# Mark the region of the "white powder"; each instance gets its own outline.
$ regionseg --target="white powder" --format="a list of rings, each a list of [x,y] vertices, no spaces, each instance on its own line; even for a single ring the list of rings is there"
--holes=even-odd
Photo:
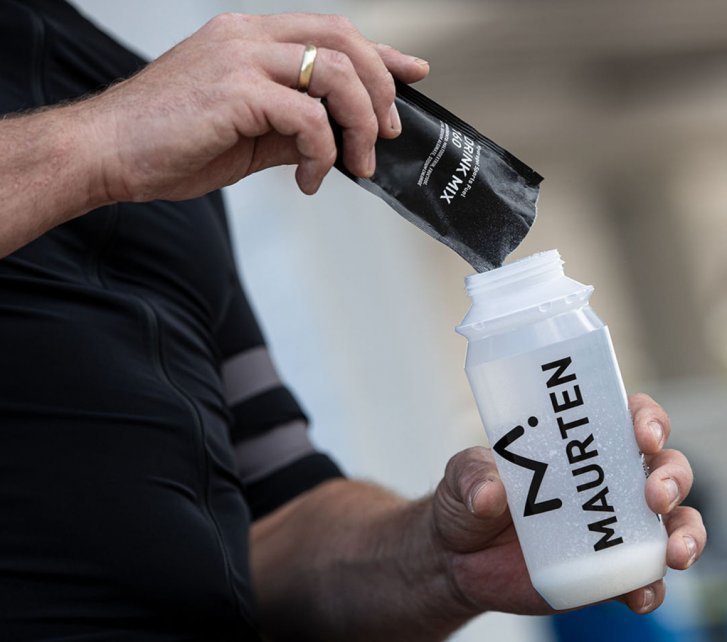
[[[596,554],[550,566],[531,575],[531,581],[543,598],[555,609],[573,608],[615,597],[646,585],[663,577],[666,569],[664,547],[652,542],[623,547],[617,547]]]

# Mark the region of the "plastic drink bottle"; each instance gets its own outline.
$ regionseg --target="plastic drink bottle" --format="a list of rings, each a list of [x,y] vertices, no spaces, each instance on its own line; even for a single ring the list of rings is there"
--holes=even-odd
[[[559,253],[555,250],[537,254],[493,270],[466,277],[466,288],[473,304],[457,331],[469,339],[465,367],[507,495],[511,513],[533,586],[554,609],[567,609],[613,597],[656,581],[664,575],[667,536],[660,518],[649,509],[645,500],[645,468],[637,446],[625,391],[607,328],[587,303],[594,289],[565,277]]]

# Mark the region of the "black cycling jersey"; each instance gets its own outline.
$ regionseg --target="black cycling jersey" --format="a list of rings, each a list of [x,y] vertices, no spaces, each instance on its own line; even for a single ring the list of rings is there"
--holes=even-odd
[[[184,202],[121,203],[104,207],[58,227],[0,261],[0,640],[257,640],[247,549],[250,522],[325,479],[341,475],[335,465],[306,441],[304,414],[275,372],[236,272],[220,193]],[[0,113],[15,113],[80,97],[139,70],[146,63],[114,41],[62,0],[0,0]]]

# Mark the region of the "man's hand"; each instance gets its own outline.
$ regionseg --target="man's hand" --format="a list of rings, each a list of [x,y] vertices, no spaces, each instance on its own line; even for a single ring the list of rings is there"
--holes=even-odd
[[[405,82],[419,81],[429,72],[426,62],[366,40],[345,17],[309,14],[289,14],[262,16],[223,13],[133,77],[83,104],[80,111],[92,124],[103,161],[103,185],[109,201],[140,201],[161,198],[174,200],[194,197],[234,182],[258,170],[275,165],[297,164],[296,180],[304,193],[313,194],[336,159],[336,149],[326,110],[317,98],[325,98],[331,115],[343,129],[343,153],[346,166],[355,176],[370,177],[375,168],[374,145],[377,137],[394,138],[402,131],[394,105],[395,91],[392,74]],[[307,96],[296,89],[305,44],[316,44],[318,52]]]
[[[394,105],[395,91],[392,75],[409,84],[427,75],[427,63],[386,46],[369,43],[344,17],[303,14],[285,14],[260,17],[226,13],[214,19],[136,75],[91,98],[26,115],[0,119],[0,203],[0,259],[53,227],[112,202],[190,199],[235,182],[252,173],[274,165],[297,164],[296,180],[304,193],[313,194],[336,159],[337,152],[325,108],[317,98],[326,98],[328,111],[343,129],[343,160],[354,175],[368,177],[374,172],[374,144],[377,137],[394,138],[402,129]],[[319,46],[308,95],[296,91],[305,44]]]
[[[252,569],[264,630],[272,639],[378,641],[389,640],[427,642],[439,641],[477,614],[490,610],[527,614],[540,614],[553,612],[531,584],[506,503],[505,493],[489,450],[475,447],[453,457],[434,496],[410,503],[379,487],[348,480],[332,480],[314,488],[252,525]],[[705,546],[706,534],[699,512],[679,505],[692,485],[692,472],[683,454],[663,448],[670,431],[669,420],[662,408],[644,394],[629,398],[637,441],[652,470],[645,487],[648,505],[663,516],[669,536],[666,562],[671,568],[685,569],[697,559]],[[660,605],[665,594],[662,580],[620,597],[634,612],[647,613]],[[294,621],[285,616],[293,611],[298,614]]]
[[[497,472],[491,451],[484,448],[471,448],[453,457],[433,499],[434,547],[443,552],[454,592],[462,605],[469,605],[473,613],[494,610],[525,614],[539,614],[553,611],[532,587],[507,505],[504,488]],[[706,533],[699,513],[692,508],[679,506],[691,488],[693,476],[688,462],[682,453],[663,448],[670,434],[669,420],[664,410],[646,395],[640,394],[629,398],[637,442],[651,470],[646,486],[647,503],[653,511],[662,515],[669,535],[666,563],[674,569],[686,569],[698,558],[705,546]],[[634,591],[620,598],[635,612],[646,613],[656,609],[664,599],[665,589],[663,579],[651,585]]]

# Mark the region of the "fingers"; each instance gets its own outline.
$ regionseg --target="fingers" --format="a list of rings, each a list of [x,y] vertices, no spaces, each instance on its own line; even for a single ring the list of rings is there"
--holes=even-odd
[[[664,581],[660,580],[645,587],[637,589],[621,597],[621,599],[630,609],[636,613],[643,614],[651,612],[657,608],[663,603],[666,591]]]
[[[679,451],[668,449],[659,452],[651,458],[652,471],[646,483],[646,497],[649,508],[663,515],[669,538],[667,549],[667,564],[674,569],[685,569],[692,565],[701,554],[706,544],[706,531],[700,513],[692,508],[679,505],[686,498],[693,484],[693,474],[687,458]]]
[[[669,567],[676,569],[683,570],[691,566],[701,555],[706,545],[707,535],[700,513],[692,507],[680,506],[675,509],[665,520],[669,537],[667,548],[667,563]]]
[[[306,101],[315,102],[314,98],[324,98],[331,117],[343,128],[343,161],[349,171],[360,177],[371,177],[375,168],[375,144],[378,137],[395,138],[401,131],[401,123],[395,104],[395,87],[392,73],[407,83],[419,80],[428,73],[428,66],[421,60],[381,45],[376,46],[364,38],[348,19],[342,17],[302,13],[261,16],[227,13],[216,17],[200,30],[206,38],[226,48],[224,71],[244,80],[261,72],[284,90],[293,91],[297,88],[304,45],[313,43],[318,50]],[[284,112],[280,103],[273,102],[264,106],[265,120],[280,136],[270,136],[267,130],[258,132],[257,137],[265,136],[264,149],[269,151],[284,150],[281,158],[290,156],[290,146],[285,144],[285,136],[294,136],[300,157],[296,178],[304,193],[314,193],[331,164],[328,148],[332,135],[328,122],[323,121],[321,107],[301,106],[303,112],[300,117]],[[262,158],[255,147],[251,164],[253,169],[274,164],[274,159]],[[261,92],[257,92],[253,106],[247,106],[257,124],[260,113]],[[310,139],[313,124],[323,140],[318,146]],[[250,137],[250,131],[238,127],[238,135]],[[256,94],[255,87],[249,87],[248,98]],[[282,103],[290,103],[293,99],[283,99]]]
[[[683,570],[689,567],[701,556],[706,544],[706,532],[699,512],[689,507],[677,507],[667,519],[667,527],[670,533],[667,551],[667,563],[671,568]],[[652,612],[663,603],[665,595],[665,585],[663,579],[629,593],[619,598],[634,612],[642,614]]]
[[[285,87],[296,88],[305,44],[313,44],[319,47],[308,92],[311,96],[325,99],[332,118],[343,128],[343,162],[355,176],[370,177],[375,169],[375,144],[377,137],[394,138],[401,132],[401,123],[395,104],[395,88],[392,72],[405,82],[420,80],[428,73],[428,65],[419,59],[405,55],[390,47],[374,45],[363,37],[346,17],[299,13],[264,16],[252,16],[230,13],[216,17],[205,27],[216,40],[245,43],[246,65],[250,64],[249,49],[255,49],[255,62],[276,82]],[[312,186],[322,170],[318,164],[306,161],[299,166],[300,181]]]
[[[343,156],[346,167],[354,174],[361,177],[371,177],[375,168],[374,146],[379,132],[379,125],[368,93],[349,58],[341,52],[319,47],[308,92],[309,96],[326,99],[327,107],[332,117],[343,129]],[[298,80],[298,62],[303,54],[304,47],[300,45],[284,44],[266,45],[258,55],[258,60],[273,81],[287,87],[295,87]],[[327,121],[325,127],[330,129]]]
[[[269,37],[278,42],[313,44],[317,46],[342,53],[346,56],[369,95],[371,104],[378,124],[378,135],[387,138],[393,138],[401,132],[401,126],[394,105],[395,91],[393,78],[379,53],[370,42],[366,40],[347,18],[339,16],[297,13],[266,17],[260,26]],[[403,67],[415,65],[412,61],[407,62],[402,54],[398,54],[399,65]],[[397,59],[397,55],[393,53],[388,57],[393,61]],[[294,70],[296,75],[300,60]]]
[[[646,394],[640,393],[629,396],[629,406],[633,419],[636,438],[641,451],[647,455],[656,453],[664,446],[669,437],[671,429],[669,418],[664,409]]]
[[[649,506],[655,513],[668,514],[678,506],[688,494],[693,484],[693,475],[691,467],[685,456],[677,450],[668,449],[662,451],[651,457],[649,463],[651,468],[651,472],[646,482],[646,499]]]
[[[498,473],[490,450],[482,447],[473,447],[458,453],[449,461],[445,471],[444,483],[454,499],[462,503],[471,514],[483,520],[501,515],[507,506],[504,488]]]
[[[374,46],[386,66],[393,76],[405,83],[410,84],[421,80],[426,77],[429,72],[429,63],[423,59],[407,55],[386,44],[375,44]]]
[[[306,194],[315,193],[324,177],[332,167],[336,157],[336,147],[325,108],[317,101],[305,95],[273,83],[269,83],[261,97],[263,115],[270,127],[279,134],[294,138],[299,158],[296,179],[300,189]]]
[[[702,553],[706,544],[706,532],[700,513],[693,508],[680,506],[690,491],[693,483],[693,472],[687,459],[681,452],[670,449],[662,449],[670,434],[671,428],[669,419],[663,408],[647,395],[638,394],[629,397],[629,405],[634,421],[635,434],[640,448],[646,455],[651,471],[646,483],[646,500],[652,510],[663,515],[669,538],[667,548],[667,564],[672,568],[683,570],[691,566]],[[657,607],[635,609],[643,595],[633,597],[629,605],[639,612],[647,612]]]

